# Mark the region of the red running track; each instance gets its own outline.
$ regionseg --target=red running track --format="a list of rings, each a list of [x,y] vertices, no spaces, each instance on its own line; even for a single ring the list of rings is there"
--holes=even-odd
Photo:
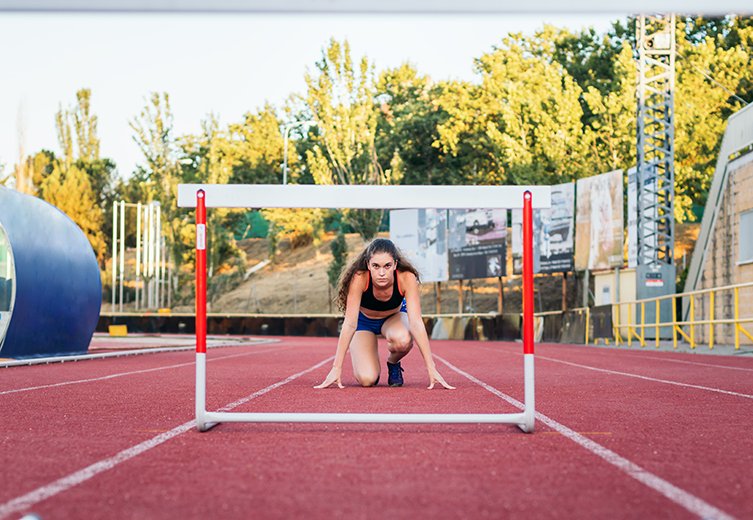
[[[537,424],[533,435],[505,425],[224,424],[202,434],[193,429],[194,353],[174,352],[71,363],[8,368],[0,371],[1,455],[0,518],[16,518],[33,511],[43,519],[114,518],[510,518],[752,518],[750,475],[753,459],[753,359],[539,344],[536,356]],[[280,342],[211,349],[208,354],[208,410],[217,409],[248,398],[233,411],[488,413],[513,412],[523,393],[522,345],[512,343],[433,341],[439,369],[457,390],[426,390],[427,378],[418,351],[405,358],[405,387],[356,388],[346,361],[345,389],[312,390],[328,373],[335,340],[319,338],[279,338]]]

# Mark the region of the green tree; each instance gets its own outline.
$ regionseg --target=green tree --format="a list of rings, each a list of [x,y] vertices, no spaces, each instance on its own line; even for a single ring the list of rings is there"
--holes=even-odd
[[[274,184],[281,183],[281,165],[283,161],[283,136],[281,130],[281,123],[271,105],[267,104],[264,108],[255,113],[247,113],[241,123],[229,125],[229,142],[232,147],[233,159],[231,182],[243,183]],[[288,165],[292,170],[298,162],[296,153],[289,154]]]
[[[39,193],[42,198],[65,212],[84,232],[102,265],[107,247],[107,241],[103,232],[104,218],[104,209],[99,205],[98,196],[94,189],[86,167],[89,157],[76,157],[74,151],[77,140],[73,129],[76,122],[87,127],[87,131],[81,134],[91,141],[98,157],[98,141],[96,137],[96,117],[89,112],[90,91],[86,89],[77,91],[77,105],[71,110],[59,109],[55,116],[58,139],[62,154],[56,158],[52,153],[43,151],[37,154],[27,162],[27,167],[31,169],[33,182],[39,187]],[[86,119],[82,118],[77,120],[75,114],[86,114]]]
[[[333,257],[333,259],[328,268],[328,280],[331,287],[336,287],[340,275],[347,261],[347,246],[345,236],[342,232],[338,232],[330,247]]]
[[[433,101],[438,94],[438,89],[428,77],[419,74],[414,67],[406,63],[396,68],[383,71],[379,76],[377,84],[378,121],[376,142],[377,152],[382,168],[392,170],[404,184],[457,184],[457,171],[445,167],[443,154],[435,144],[438,138],[437,126],[448,115]]]
[[[32,195],[38,195],[40,187],[45,178],[51,174],[56,159],[53,152],[47,150],[43,150],[33,155],[26,156],[20,163],[15,165],[12,174],[7,177],[15,179],[15,187],[18,191]]]
[[[276,208],[262,210],[263,217],[271,224],[268,233],[271,241],[270,252],[273,256],[276,252],[276,247],[281,240],[288,240],[292,248],[300,247],[311,243],[319,238],[323,230],[324,211],[320,209],[291,209]]]
[[[211,184],[228,184],[233,174],[233,167],[236,162],[236,144],[229,139],[229,132],[221,129],[216,117],[211,115],[201,123],[202,133],[196,136],[188,135],[180,138],[181,166],[181,177],[184,181]],[[233,233],[233,223],[228,216],[239,211],[225,208],[214,208],[207,212],[207,239],[208,297],[210,302],[238,282],[245,270],[245,255],[237,246]],[[184,235],[188,239],[184,244],[184,262],[190,262],[193,254],[193,237]]]
[[[329,310],[332,311],[332,289],[336,288],[341,273],[345,267],[348,256],[347,245],[345,236],[340,229],[330,246],[333,258],[328,268],[327,273],[329,284]]]
[[[82,89],[76,92],[77,103],[73,111],[69,114],[73,121],[76,137],[76,143],[78,150],[78,159],[82,160],[88,163],[99,160],[100,147],[100,143],[97,133],[98,117],[91,112],[91,89]]]
[[[198,136],[186,136],[182,139],[181,146],[184,157],[191,157],[191,163],[196,167],[190,174],[190,181],[211,184],[227,184],[232,177],[234,159],[233,146],[229,140],[226,132],[220,130],[217,118],[211,115],[201,123],[202,133]],[[237,248],[232,232],[232,227],[226,222],[231,210],[224,208],[216,208],[207,212],[207,256],[209,277],[217,271],[228,272],[242,265],[241,251]],[[183,176],[188,172],[184,168]]]
[[[104,262],[104,256],[106,245],[102,231],[102,213],[95,200],[88,176],[85,171],[74,165],[66,168],[65,163],[55,161],[51,174],[43,180],[40,189],[42,198],[62,211],[72,219],[82,230],[87,237],[100,263]]]
[[[232,174],[229,182],[248,184],[276,184],[281,182],[281,165],[283,161],[283,138],[280,121],[271,105],[267,104],[260,111],[245,113],[242,123],[229,124],[229,132],[227,148],[232,157]],[[236,211],[227,215],[226,223],[236,229],[240,227],[245,229],[251,222],[260,220],[265,223],[263,236],[266,236],[269,228],[264,217],[254,211],[255,217],[249,212]],[[294,153],[289,153],[289,168],[295,172],[299,157]],[[298,176],[292,175],[293,180]]]
[[[317,132],[312,136],[313,146],[306,154],[306,162],[316,184],[394,184],[400,181],[395,172],[383,169],[379,161],[375,143],[378,111],[375,104],[374,75],[373,67],[364,56],[356,66],[352,59],[348,41],[341,43],[333,39],[323,53],[313,74],[306,74],[307,93],[305,99],[306,107],[317,124]],[[375,235],[382,219],[382,211],[350,210],[345,213],[346,221],[366,239]]]
[[[566,181],[582,175],[586,168],[587,146],[583,139],[582,108],[580,102],[582,90],[562,66],[550,58],[557,32],[548,29],[528,39],[517,33],[502,40],[501,46],[475,60],[476,69],[481,76],[481,85],[477,87],[460,83],[449,84],[440,102],[452,116],[439,126],[439,145],[456,157],[467,156],[473,160],[465,165],[464,178],[475,184],[550,184]]]
[[[745,95],[753,79],[753,53],[749,44],[753,42],[753,27],[737,27],[731,19],[735,36],[730,36],[733,30],[724,23],[711,24],[707,21],[689,19],[677,23],[678,59],[676,63],[677,74],[675,100],[675,183],[676,189],[675,216],[678,221],[695,220],[700,217],[705,204],[721,142],[726,118],[744,106],[745,101],[737,92]],[[749,45],[729,45],[728,38],[746,40]]]
[[[617,169],[627,170],[636,163],[636,77],[635,64],[630,46],[625,42],[618,54],[614,55],[611,70],[612,77],[608,84],[608,88],[601,89],[594,85],[587,86],[582,96],[589,114],[588,120],[584,122],[585,141],[588,145],[589,151],[585,162],[591,169],[591,173],[596,174]]]
[[[143,154],[144,162],[136,172],[137,184],[131,187],[142,194],[141,202],[148,203],[156,200],[160,203],[162,225],[166,240],[169,257],[176,267],[182,265],[183,254],[191,249],[194,238],[195,228],[189,225],[187,215],[182,215],[177,206],[177,187],[180,181],[180,169],[177,158],[177,144],[173,132],[173,116],[168,93],[154,93],[150,94],[145,106],[129,124],[133,132],[132,138]],[[170,281],[176,289],[176,280]]]

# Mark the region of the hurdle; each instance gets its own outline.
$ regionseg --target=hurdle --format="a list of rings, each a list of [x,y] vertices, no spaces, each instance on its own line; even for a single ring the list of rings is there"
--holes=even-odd
[[[178,188],[178,206],[196,209],[196,356],[195,417],[197,430],[203,432],[220,423],[231,422],[270,423],[329,423],[488,424],[515,424],[524,432],[533,433],[535,418],[533,310],[533,209],[545,209],[551,206],[551,191],[549,186],[415,186],[351,185],[260,185],[180,184]],[[522,331],[524,363],[524,411],[517,413],[485,414],[304,413],[290,412],[269,413],[215,412],[206,411],[206,340],[207,328],[206,305],[206,208],[304,208],[353,209],[523,209],[523,324]]]

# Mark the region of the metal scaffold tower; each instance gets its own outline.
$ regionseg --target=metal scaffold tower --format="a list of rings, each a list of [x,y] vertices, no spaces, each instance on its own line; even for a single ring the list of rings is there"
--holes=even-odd
[[[675,293],[674,233],[674,103],[676,46],[675,41],[675,15],[639,16],[636,22],[636,41],[638,48],[637,166],[638,178],[638,261],[636,281],[636,296],[640,299]],[[669,321],[671,317],[671,301],[667,299],[661,309],[661,321]],[[655,314],[652,308],[651,316],[646,316],[646,322],[654,322]]]

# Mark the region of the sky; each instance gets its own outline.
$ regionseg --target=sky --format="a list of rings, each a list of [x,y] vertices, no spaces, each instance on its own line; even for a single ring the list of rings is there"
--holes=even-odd
[[[280,107],[291,94],[305,92],[304,74],[312,69],[330,39],[349,40],[354,60],[366,55],[378,71],[408,62],[435,80],[457,79],[474,80],[473,59],[489,51],[509,32],[532,33],[547,23],[576,30],[590,26],[605,32],[616,15],[386,15],[172,14],[28,14],[0,13],[0,165],[5,165],[5,176],[19,159],[21,146],[27,155],[44,148],[59,153],[54,118],[59,108],[73,108],[77,89],[88,88],[92,90],[92,111],[98,118],[98,134],[101,144],[100,155],[115,160],[120,176],[126,178],[142,160],[129,124],[144,106],[150,92],[167,92],[171,97],[175,135],[200,132],[200,122],[213,112],[223,124],[239,121],[246,112],[258,110],[267,102]]]

